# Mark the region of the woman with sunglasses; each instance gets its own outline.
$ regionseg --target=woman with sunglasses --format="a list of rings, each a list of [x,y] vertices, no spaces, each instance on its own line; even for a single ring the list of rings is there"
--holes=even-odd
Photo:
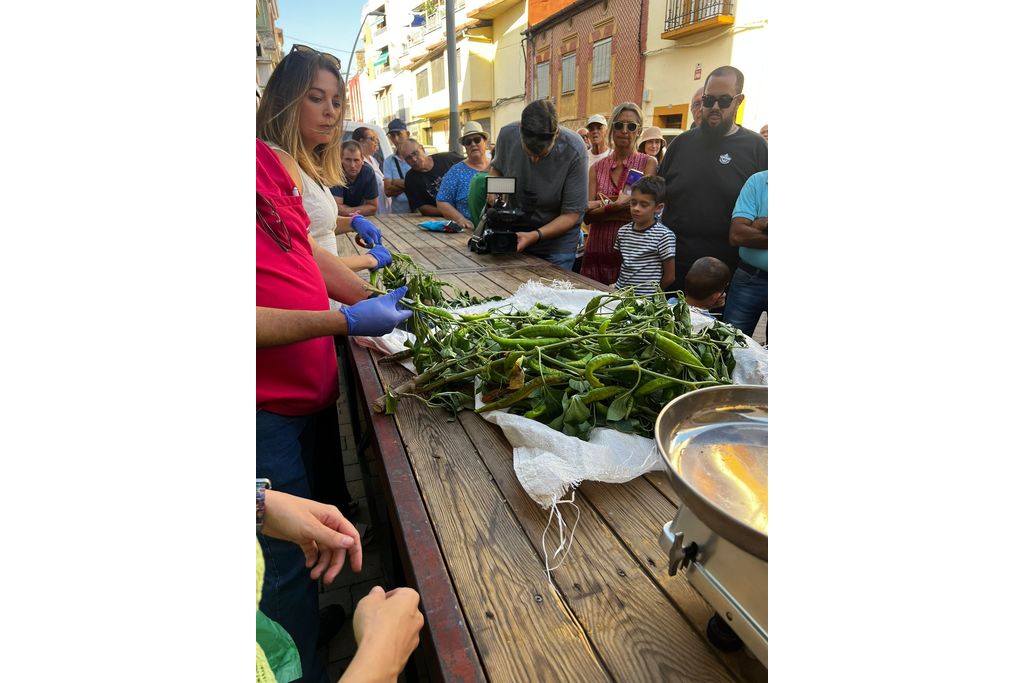
[[[464,126],[460,140],[468,157],[448,170],[442,180],[436,199],[438,209],[444,217],[460,225],[463,229],[472,231],[475,227],[473,223],[469,204],[470,184],[474,176],[488,170],[490,162],[487,146],[488,138],[481,125],[475,121],[469,121]]]
[[[276,67],[267,84],[257,112],[257,136],[273,148],[286,167],[297,176],[295,186],[310,220],[309,233],[320,246],[337,256],[336,234],[356,231],[370,250],[369,254],[341,258],[352,270],[375,269],[391,263],[391,256],[381,244],[381,232],[364,217],[339,217],[338,207],[329,187],[345,184],[341,161],[341,133],[345,96],[337,57],[296,44],[292,50]]]
[[[624,102],[616,107],[612,114],[612,123],[609,129],[610,154],[589,168],[589,198],[586,216],[590,224],[580,274],[611,286],[618,280],[621,261],[619,253],[613,249],[618,229],[631,220],[627,177],[630,171],[639,171],[644,176],[653,176],[658,168],[655,158],[635,150],[643,119],[643,111],[633,102]]]

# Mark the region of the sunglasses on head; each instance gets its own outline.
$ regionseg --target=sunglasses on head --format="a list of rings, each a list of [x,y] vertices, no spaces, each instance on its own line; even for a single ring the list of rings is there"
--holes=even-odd
[[[716,101],[722,109],[728,108],[738,96],[736,97],[729,95],[716,96],[706,95],[702,97],[703,108],[713,108]]]
[[[632,122],[627,122],[617,121],[613,123],[613,129],[620,131],[624,129],[630,132],[636,132],[640,127],[638,123]]]
[[[340,71],[341,65],[339,59],[333,55],[319,51],[305,45],[297,44],[293,44],[292,48],[289,54],[296,52],[308,55],[318,55],[327,59]]]
[[[463,144],[466,146],[471,145],[475,145],[480,143],[485,139],[481,136],[476,136],[472,137],[468,137],[463,139]]]

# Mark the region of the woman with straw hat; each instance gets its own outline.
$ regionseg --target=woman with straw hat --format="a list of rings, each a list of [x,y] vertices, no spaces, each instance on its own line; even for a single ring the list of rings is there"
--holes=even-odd
[[[661,132],[660,128],[652,126],[645,129],[638,141],[637,150],[655,158],[659,168],[662,162],[667,144]]]

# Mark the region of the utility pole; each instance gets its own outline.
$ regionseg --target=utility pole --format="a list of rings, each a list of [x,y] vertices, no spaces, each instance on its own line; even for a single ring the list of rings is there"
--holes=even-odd
[[[460,132],[458,106],[458,93],[456,72],[455,4],[454,0],[445,0],[446,14],[448,90],[449,94],[449,151],[458,153],[460,145],[458,138]]]

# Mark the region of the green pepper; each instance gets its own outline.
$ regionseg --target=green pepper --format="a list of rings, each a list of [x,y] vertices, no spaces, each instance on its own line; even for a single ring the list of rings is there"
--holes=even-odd
[[[500,345],[504,347],[535,348],[540,347],[559,342],[561,339],[552,337],[542,338],[506,338],[493,335],[488,336]]]
[[[584,371],[584,376],[591,385],[597,389],[605,385],[593,375],[595,371],[607,365],[617,362],[628,362],[620,356],[614,353],[606,353],[594,357],[588,362]]]
[[[561,325],[548,325],[538,324],[523,327],[511,335],[512,338],[527,337],[527,338],[550,337],[555,337],[562,338],[574,336],[573,331],[566,327]]]
[[[711,371],[703,365],[695,355],[681,345],[673,341],[659,331],[652,331],[648,330],[643,334],[646,338],[655,343],[658,348],[666,355],[670,358],[688,367],[690,367],[707,375],[711,375]]]
[[[646,382],[638,388],[635,394],[637,396],[643,396],[666,389],[670,387],[677,386],[677,382],[673,379],[665,378],[655,378]]]
[[[549,384],[555,384],[567,381],[567,377],[556,371],[552,371],[543,376],[533,379],[517,391],[506,397],[477,408],[474,412],[479,413],[511,406],[528,396],[539,387]]]
[[[626,388],[619,386],[602,386],[604,387],[595,388],[582,395],[582,403],[589,404],[599,401],[605,400],[622,392]]]

